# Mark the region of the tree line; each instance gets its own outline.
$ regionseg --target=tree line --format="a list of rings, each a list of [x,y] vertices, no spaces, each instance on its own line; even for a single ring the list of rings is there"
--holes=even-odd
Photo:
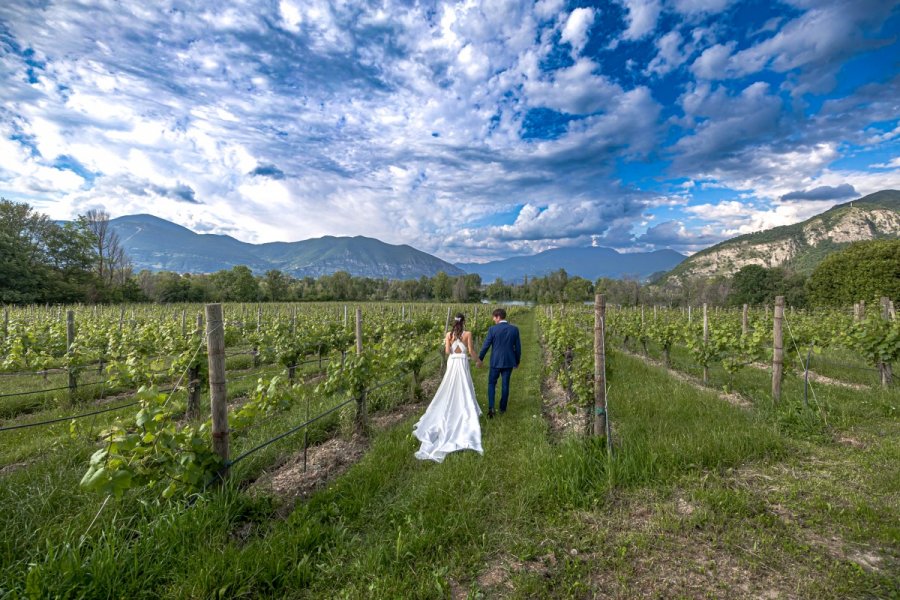
[[[109,215],[102,210],[89,210],[72,222],[58,224],[26,204],[0,199],[0,303],[50,303],[139,301],[142,297],[133,276],[131,264],[116,233],[109,228]]]
[[[209,274],[140,271],[136,274],[117,234],[109,226],[109,214],[93,209],[62,225],[24,204],[0,199],[0,303],[140,302],[287,301],[438,301],[442,302],[523,301],[538,303],[565,303],[591,301],[596,293],[604,293],[609,303],[623,305],[656,304],[674,306],[707,304],[714,305],[771,304],[777,295],[785,296],[787,304],[798,307],[822,305],[847,306],[858,300],[885,296],[900,300],[900,240],[878,240],[856,243],[825,258],[808,277],[780,267],[745,266],[732,276],[651,282],[603,278],[593,281],[568,274],[564,269],[513,283],[499,279],[485,286],[477,274],[451,276],[443,272],[410,280],[393,280],[357,277],[342,271],[327,276],[295,278],[276,269],[257,276],[245,265]]]

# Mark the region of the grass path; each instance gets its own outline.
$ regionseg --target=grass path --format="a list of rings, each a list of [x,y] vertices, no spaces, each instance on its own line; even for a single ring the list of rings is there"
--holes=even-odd
[[[288,589],[299,595],[342,597],[446,597],[454,588],[470,587],[486,567],[500,557],[529,543],[548,495],[539,475],[553,456],[540,410],[541,359],[533,316],[527,315],[521,322],[524,352],[522,366],[514,373],[509,411],[502,417],[482,421],[484,457],[472,452],[453,453],[441,464],[418,461],[412,456],[418,445],[410,430],[418,414],[391,430],[378,435],[364,460],[329,488],[302,505],[285,522],[273,524],[269,530],[241,548],[231,546],[216,560],[206,561],[177,584],[178,594],[206,594],[196,585],[226,565],[233,580],[219,583],[233,589],[269,590],[276,596]],[[474,370],[477,397],[485,404],[487,369]]]

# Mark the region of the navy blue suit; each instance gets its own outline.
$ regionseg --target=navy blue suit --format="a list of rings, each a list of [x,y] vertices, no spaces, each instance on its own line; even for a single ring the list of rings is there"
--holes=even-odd
[[[489,349],[491,350],[490,365],[488,383],[488,409],[493,412],[495,401],[495,389],[498,378],[502,380],[500,407],[500,412],[505,412],[508,401],[510,376],[513,368],[518,367],[521,357],[521,344],[518,328],[504,321],[490,327],[482,348],[478,356],[482,362]]]

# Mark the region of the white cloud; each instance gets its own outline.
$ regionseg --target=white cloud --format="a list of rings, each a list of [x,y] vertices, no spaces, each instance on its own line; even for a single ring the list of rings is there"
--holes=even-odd
[[[622,88],[612,82],[606,77],[599,74],[599,66],[591,60],[582,58],[570,67],[559,69],[539,79],[528,79],[523,86],[529,104],[533,106],[546,107],[572,114],[589,114],[608,107],[612,100],[623,93]]]
[[[676,29],[665,34],[656,41],[657,53],[647,66],[646,71],[649,74],[665,75],[683,64],[688,58],[691,52],[689,45],[682,49],[683,40],[681,35]]]
[[[646,232],[637,237],[635,243],[650,248],[669,248],[690,253],[721,241],[727,237],[709,226],[699,228],[693,227],[689,229],[684,222],[675,220],[668,220],[648,228]]]
[[[883,163],[879,163],[871,164],[869,168],[882,169],[900,169],[900,156],[894,158],[889,161]]]
[[[883,21],[890,14],[892,2],[884,2],[877,0],[858,0],[851,3],[827,0],[803,7],[809,9],[783,25],[771,36],[735,53],[735,43],[718,44],[706,49],[693,65],[694,74],[704,79],[726,79],[746,76],[768,69],[778,73],[801,71],[800,82],[790,85],[795,96],[810,92],[823,93],[834,87],[836,71],[847,57],[867,47],[872,48],[891,40],[867,39],[862,32],[865,26]],[[769,20],[760,32],[775,30],[778,24]]]
[[[733,50],[735,46],[735,42],[729,42],[726,44],[717,44],[706,49],[702,53],[693,63],[691,68],[693,72],[698,78],[715,80],[726,78],[729,62]]]
[[[561,33],[561,41],[569,43],[572,47],[574,55],[580,54],[582,50],[587,42],[589,31],[594,22],[595,16],[595,11],[591,8],[577,8],[570,13]]]
[[[279,8],[284,25],[289,30],[296,33],[300,31],[300,25],[303,21],[301,10],[295,3],[290,0],[280,0],[279,4]]]
[[[690,15],[700,13],[716,13],[721,12],[727,8],[735,0],[674,0],[673,7],[677,12]]]
[[[655,30],[661,7],[659,0],[623,0],[625,6],[627,10],[627,19],[628,26],[623,35],[624,39],[634,40],[638,40],[651,33]]]

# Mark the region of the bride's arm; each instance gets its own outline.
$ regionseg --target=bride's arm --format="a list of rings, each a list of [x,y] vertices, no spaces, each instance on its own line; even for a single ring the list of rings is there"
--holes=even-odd
[[[472,359],[478,360],[478,356],[473,347],[473,337],[471,332],[466,332],[467,339],[466,340],[468,351]]]
[[[445,337],[445,341],[444,354],[449,355],[451,351],[451,334],[452,333],[448,332]]]

